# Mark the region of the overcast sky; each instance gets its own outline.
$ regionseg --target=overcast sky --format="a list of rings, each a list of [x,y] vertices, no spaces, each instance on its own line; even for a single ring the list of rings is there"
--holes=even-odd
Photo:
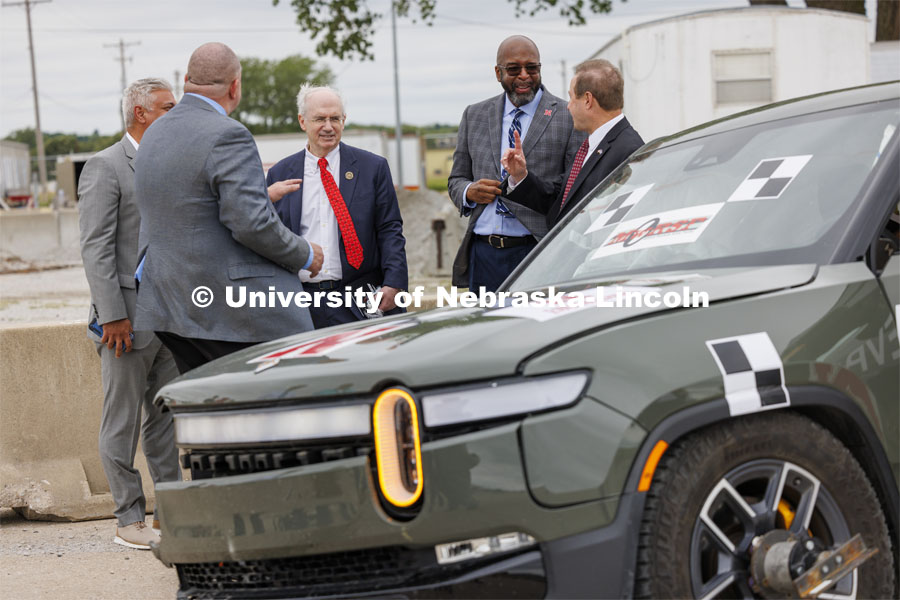
[[[270,0],[55,0],[32,7],[32,19],[43,131],[110,134],[119,129],[120,67],[118,50],[104,45],[140,42],[128,48],[127,81],[155,75],[172,81],[177,69],[183,76],[190,53],[204,41],[226,42],[241,57],[280,59],[292,54],[314,55],[314,42],[298,31],[289,0],[273,7]],[[562,60],[569,70],[629,26],[656,19],[707,9],[748,6],[748,0],[615,0],[612,14],[592,17],[586,27],[569,27],[557,12],[546,12],[534,18],[514,18],[514,5],[506,0],[437,0],[437,16],[431,28],[404,18],[398,21],[399,68],[402,121],[413,124],[457,123],[466,105],[501,92],[492,70],[497,44],[508,35],[519,33],[529,36],[540,46],[544,83],[555,95],[564,95]],[[359,62],[320,58],[336,75],[336,85],[344,94],[350,123],[381,124],[394,123],[392,55],[389,0],[368,0],[370,7],[388,16],[379,22],[373,42],[374,61]],[[0,138],[16,129],[34,126],[34,120],[25,15],[23,7],[2,7],[0,26]],[[792,6],[804,6],[804,0],[790,0]],[[869,12],[875,0],[867,1]]]

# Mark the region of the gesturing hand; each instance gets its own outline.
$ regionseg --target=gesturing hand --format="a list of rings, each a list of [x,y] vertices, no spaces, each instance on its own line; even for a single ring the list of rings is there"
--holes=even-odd
[[[268,187],[268,194],[270,201],[274,203],[277,202],[286,195],[295,191],[299,190],[302,179],[286,179],[288,180],[279,181],[274,183]]]
[[[527,175],[527,164],[518,131],[514,131],[514,147],[506,150],[501,160],[501,165],[509,174],[511,183],[517,184],[523,180]]]

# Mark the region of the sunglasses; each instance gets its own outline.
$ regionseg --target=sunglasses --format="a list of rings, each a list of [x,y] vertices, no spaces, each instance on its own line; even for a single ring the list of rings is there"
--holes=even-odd
[[[515,64],[505,66],[501,65],[495,65],[500,69],[504,70],[508,76],[518,76],[524,67],[527,74],[534,75],[540,73],[541,67],[541,63],[531,63],[524,66]]]

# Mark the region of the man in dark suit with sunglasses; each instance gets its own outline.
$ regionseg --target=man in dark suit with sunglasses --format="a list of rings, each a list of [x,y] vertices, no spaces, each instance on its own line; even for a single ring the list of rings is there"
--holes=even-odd
[[[494,72],[505,93],[466,108],[461,121],[448,185],[451,198],[463,217],[469,217],[468,227],[453,266],[453,285],[495,291],[547,231],[545,215],[519,204],[510,203],[502,197],[501,182],[507,175],[499,161],[507,150],[514,147],[514,136],[519,135],[530,170],[555,187],[561,188],[567,165],[571,163],[584,135],[575,132],[565,101],[549,93],[541,83],[539,51],[533,41],[523,36],[512,36],[503,41],[498,48]]]

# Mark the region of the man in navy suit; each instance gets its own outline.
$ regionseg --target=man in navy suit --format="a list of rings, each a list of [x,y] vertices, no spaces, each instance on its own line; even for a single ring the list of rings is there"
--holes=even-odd
[[[384,158],[340,142],[346,116],[341,95],[330,87],[303,85],[297,97],[299,124],[308,136],[307,148],[278,162],[267,173],[270,196],[281,219],[292,231],[321,246],[324,254],[324,263],[317,275],[299,274],[305,290],[312,293],[334,290],[380,288],[383,294],[378,309],[385,312],[397,309],[394,300],[396,293],[408,287],[408,275],[401,216],[388,164]],[[323,304],[310,310],[315,327],[320,328],[358,320],[366,311],[355,311],[346,306],[333,307]]]
[[[572,116],[575,129],[588,134],[572,161],[568,163],[567,177],[562,187],[528,170],[521,142],[516,133],[514,147],[503,156],[501,163],[510,174],[503,191],[508,199],[546,215],[548,228],[552,228],[583,198],[636,150],[645,143],[622,113],[624,102],[624,83],[620,71],[604,59],[587,60],[575,67],[575,74],[570,83],[568,109]]]

